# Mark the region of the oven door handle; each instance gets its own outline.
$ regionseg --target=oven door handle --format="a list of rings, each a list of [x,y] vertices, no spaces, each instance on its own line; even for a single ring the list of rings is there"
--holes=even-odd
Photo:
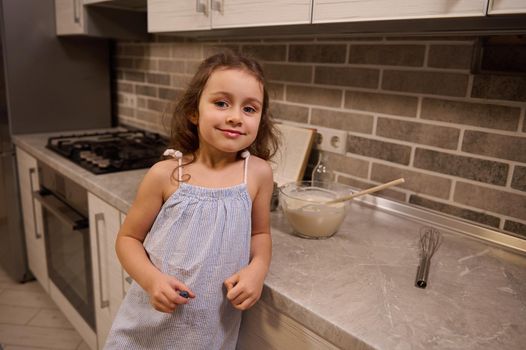
[[[49,191],[45,190],[38,191],[33,191],[33,198],[37,200],[44,207],[56,217],[71,228],[71,230],[75,231],[85,229],[89,227],[89,223],[88,219],[81,215],[72,208]]]

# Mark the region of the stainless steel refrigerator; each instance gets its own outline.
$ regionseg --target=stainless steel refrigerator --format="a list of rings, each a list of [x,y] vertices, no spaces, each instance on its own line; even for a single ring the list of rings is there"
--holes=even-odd
[[[11,141],[11,136],[17,134],[61,131],[111,127],[110,70],[109,40],[75,37],[56,37],[54,0],[0,0],[0,41],[2,52],[0,59],[0,239],[0,264],[5,271],[16,280],[22,282],[32,277],[27,265],[16,170],[16,158],[15,149]]]

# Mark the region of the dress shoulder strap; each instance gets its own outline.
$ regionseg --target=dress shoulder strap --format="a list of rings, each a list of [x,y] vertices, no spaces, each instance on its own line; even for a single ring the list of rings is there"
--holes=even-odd
[[[170,156],[178,160],[178,181],[182,181],[183,170],[182,163],[183,154],[180,151],[172,149],[168,149],[164,151],[163,155],[166,156]],[[241,153],[241,156],[244,160],[244,174],[243,181],[246,185],[247,181],[248,165],[248,160],[250,156],[250,151],[246,150]]]
[[[244,184],[247,184],[247,176],[248,170],[247,172],[248,166],[248,161],[250,156],[250,152],[248,150],[244,150],[241,154],[241,156],[244,160],[244,181],[243,179]]]
[[[170,156],[178,160],[178,181],[181,182],[183,173],[182,162],[183,155],[180,151],[172,149],[166,149],[163,154],[165,156]]]

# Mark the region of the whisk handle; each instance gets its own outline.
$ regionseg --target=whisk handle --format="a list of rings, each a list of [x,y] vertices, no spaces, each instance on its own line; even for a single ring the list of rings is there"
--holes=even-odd
[[[429,273],[430,259],[424,256],[422,257],[421,257],[419,265],[417,271],[415,283],[415,286],[419,288],[426,288],[428,275]]]

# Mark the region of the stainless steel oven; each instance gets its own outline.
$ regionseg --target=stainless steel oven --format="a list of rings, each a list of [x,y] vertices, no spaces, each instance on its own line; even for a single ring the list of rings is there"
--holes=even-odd
[[[92,329],[95,330],[95,318],[89,226],[87,191],[79,185],[65,177],[44,163],[39,163],[40,190],[33,193],[35,197],[42,205],[48,274],[51,281]]]

